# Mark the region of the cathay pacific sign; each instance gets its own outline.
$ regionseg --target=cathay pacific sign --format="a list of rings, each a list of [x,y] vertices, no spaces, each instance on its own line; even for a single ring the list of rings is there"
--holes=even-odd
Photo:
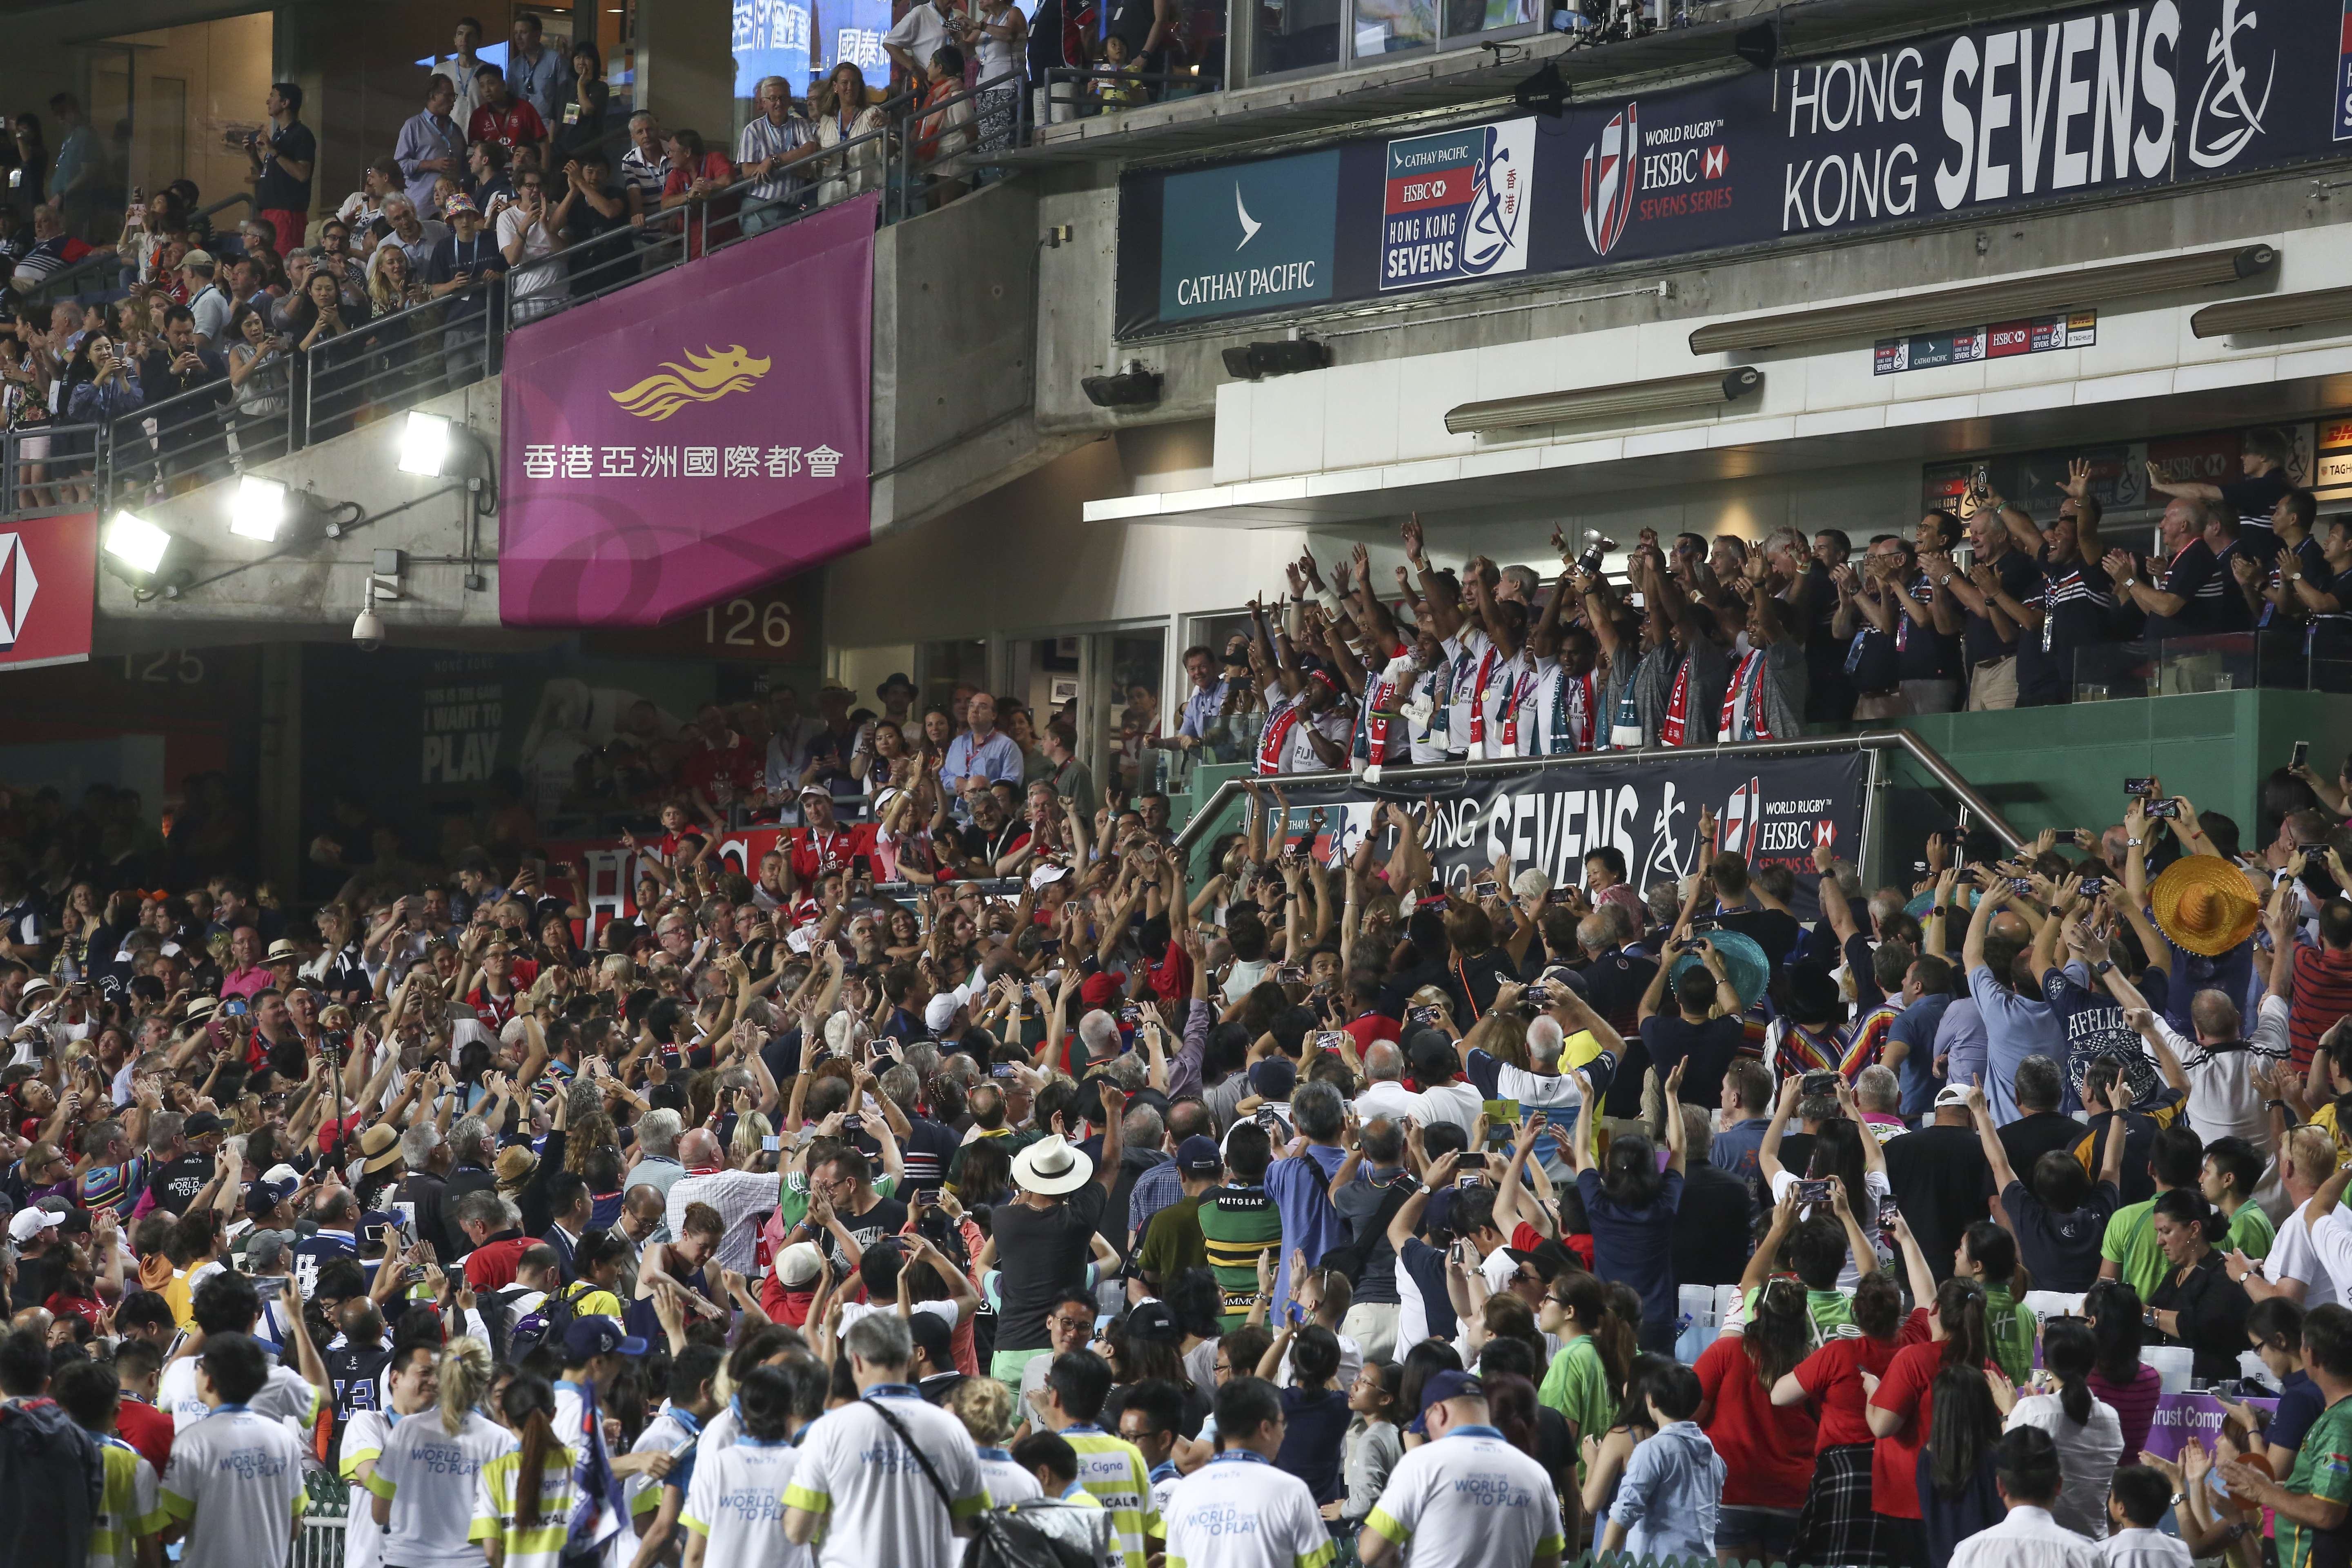
[[[1333,293],[1339,153],[1332,151],[1170,176],[1165,186],[1160,251],[1160,316],[1169,321],[1235,314],[1328,300]]]

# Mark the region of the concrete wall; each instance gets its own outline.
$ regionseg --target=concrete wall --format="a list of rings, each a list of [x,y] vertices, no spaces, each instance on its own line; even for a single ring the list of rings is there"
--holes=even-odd
[[[329,501],[359,501],[366,510],[362,521],[340,538],[291,546],[265,544],[229,533],[228,510],[234,479],[137,510],[178,536],[191,551],[198,585],[177,599],[136,600],[128,585],[108,574],[100,574],[99,652],[247,639],[257,634],[278,637],[341,639],[359,613],[375,548],[398,547],[409,552],[403,601],[378,605],[392,640],[444,643],[504,639],[497,620],[497,520],[468,520],[469,500],[461,481],[422,479],[397,471],[399,417],[394,416],[255,469]],[[496,452],[499,439],[499,383],[490,380],[420,405],[469,426]],[[480,574],[485,587],[471,591],[464,584],[468,571]]]

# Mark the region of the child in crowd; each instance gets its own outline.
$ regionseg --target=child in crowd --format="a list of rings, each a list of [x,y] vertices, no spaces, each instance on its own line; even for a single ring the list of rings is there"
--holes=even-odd
[[[1339,1510],[1343,1533],[1352,1535],[1370,1511],[1403,1452],[1397,1416],[1403,1368],[1393,1361],[1363,1364],[1349,1391],[1348,1407],[1353,1416],[1343,1442],[1341,1465],[1346,1494]]]
[[[1601,1550],[1644,1558],[1714,1559],[1717,1522],[1727,1466],[1694,1417],[1704,1399],[1697,1373],[1678,1363],[1665,1363],[1655,1370],[1648,1383],[1647,1405],[1654,1431],[1634,1447],[1610,1510]]]
[[[1145,100],[1145,86],[1135,79],[1140,68],[1140,62],[1130,59],[1128,42],[1117,34],[1103,39],[1101,58],[1094,64],[1087,87],[1102,111],[1116,110],[1139,104]]]

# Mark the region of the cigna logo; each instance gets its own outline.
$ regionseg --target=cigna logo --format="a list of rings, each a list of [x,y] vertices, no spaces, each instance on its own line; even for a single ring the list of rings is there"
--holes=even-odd
[[[660,422],[691,404],[711,403],[755,385],[771,370],[772,359],[752,357],[738,343],[724,350],[710,349],[685,353],[686,364],[664,361],[661,371],[623,390],[607,395],[622,408],[639,417]]]

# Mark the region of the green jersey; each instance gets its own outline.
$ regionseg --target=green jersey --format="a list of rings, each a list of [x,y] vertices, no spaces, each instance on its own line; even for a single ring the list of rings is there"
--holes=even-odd
[[[2308,1429],[2284,1486],[2288,1491],[2341,1504],[2352,1502],[2352,1399],[2343,1399],[2327,1407]],[[2299,1524],[2282,1510],[2274,1516],[2279,1568],[2310,1568],[2318,1534],[2312,1527]]]
[[[1281,1237],[1280,1215],[1262,1184],[1231,1184],[1211,1190],[1200,1202],[1197,1215],[1207,1259],[1220,1289],[1223,1326],[1227,1331],[1242,1326],[1258,1292],[1257,1258],[1271,1251],[1278,1251]]]
[[[2110,1218],[2102,1242],[2102,1258],[2118,1263],[2120,1278],[2134,1288],[2144,1304],[2149,1300],[2160,1279],[2166,1264],[2153,1228],[2154,1198],[2120,1208]]]
[[[2242,1204],[2231,1219],[2224,1247],[2224,1251],[2242,1251],[2252,1260],[2259,1262],[2266,1258],[2274,1243],[2275,1229],[2268,1215],[2258,1204],[2249,1201]]]

